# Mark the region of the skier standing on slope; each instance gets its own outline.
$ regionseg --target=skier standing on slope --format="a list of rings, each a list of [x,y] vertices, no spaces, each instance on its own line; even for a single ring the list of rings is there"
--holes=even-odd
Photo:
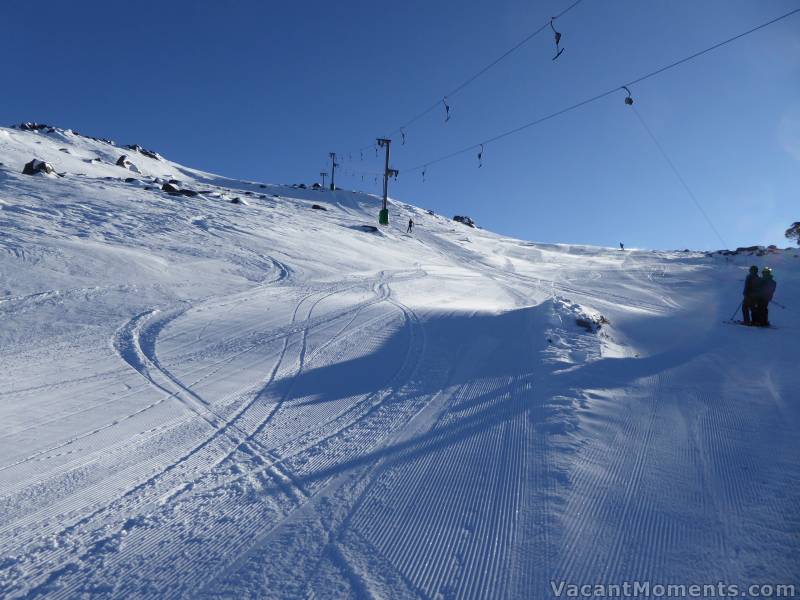
[[[410,217],[408,224],[407,233],[411,233],[414,225],[413,221]]]
[[[758,292],[761,286],[761,279],[758,274],[758,267],[754,265],[749,268],[749,273],[745,281],[743,292],[742,310],[743,322],[746,325],[752,325],[755,319],[758,295]]]
[[[770,326],[768,314],[768,306],[774,294],[776,287],[776,282],[773,278],[771,269],[765,266],[762,270],[762,275],[758,289],[755,314],[754,315],[753,324],[765,327]]]

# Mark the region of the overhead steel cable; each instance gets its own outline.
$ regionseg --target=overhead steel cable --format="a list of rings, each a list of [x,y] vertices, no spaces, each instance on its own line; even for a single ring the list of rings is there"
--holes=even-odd
[[[498,140],[551,119],[617,92],[620,88],[613,89],[565,108],[533,121],[485,140],[460,149],[444,156],[428,161],[412,168],[403,169],[404,172],[413,172],[434,164],[441,162],[470,151],[478,149],[483,145],[487,145]]]
[[[576,1],[540,27],[531,33],[511,48],[467,79],[452,90],[443,95],[444,98],[450,99],[488,71],[549,27],[554,20],[559,18],[568,12],[584,0],[576,0]],[[389,133],[389,137],[403,130],[408,129],[411,125],[442,105],[442,100],[440,99],[423,111],[401,126]]]
[[[601,99],[676,67],[769,26],[800,12],[800,8],[798,8],[718,43],[646,74],[623,84],[559,110],[487,139],[475,143],[440,157],[426,161],[414,167],[403,169],[404,172],[416,171],[467,152],[478,149],[482,145],[486,145],[504,138]]]
[[[584,1],[582,0],[577,0],[569,6],[553,17],[540,27],[531,33],[491,62],[468,78],[449,92],[443,95],[442,98],[450,98],[457,94],[495,66],[526,44],[549,27],[550,27],[553,21],[558,19]],[[424,110],[402,125],[391,131],[386,137],[390,137],[402,132],[434,110],[442,106],[442,100],[441,98]],[[372,148],[375,144],[372,143],[349,153],[360,152]],[[341,154],[348,154],[347,151]]]
[[[664,159],[682,185],[688,195],[722,244],[722,248],[728,248],[727,243],[713,223],[710,218],[682,175],[653,132],[647,124],[635,106],[632,106],[633,111],[644,129],[657,148]]]

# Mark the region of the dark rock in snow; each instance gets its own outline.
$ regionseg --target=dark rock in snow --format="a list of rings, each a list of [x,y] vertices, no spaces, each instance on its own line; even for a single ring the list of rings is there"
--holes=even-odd
[[[317,190],[321,189],[322,187],[319,183],[315,183],[312,185],[312,189]]]
[[[132,183],[138,181],[137,179],[132,177],[129,177],[124,180],[127,183]]]
[[[248,196],[252,196],[254,194],[250,191],[247,191],[243,193]]]
[[[189,189],[182,189],[173,183],[174,179],[169,182],[162,184],[161,189],[166,192],[172,195],[180,195],[190,197],[194,197],[200,194],[199,192]]]
[[[317,204],[313,204],[311,208],[317,210],[327,211],[327,208]]]
[[[37,159],[33,159],[28,163],[24,167],[22,173],[28,175],[34,175],[38,173],[42,172],[46,174],[50,174],[54,173],[54,168],[48,163]]]
[[[25,131],[36,131],[44,129],[53,129],[51,125],[41,124],[34,122],[25,122],[18,125],[12,125],[12,128],[16,128]]]
[[[242,199],[238,197],[234,197],[230,202],[230,203],[235,204],[245,204],[243,200],[242,202]]]
[[[369,225],[360,225],[353,228],[369,233],[376,233],[380,230],[375,226]]]
[[[475,223],[474,222],[471,218],[467,216],[455,215],[453,218],[453,220],[461,223],[470,227],[475,227]]]
[[[259,184],[259,186],[261,189],[265,189],[266,187],[267,186],[263,184]]]
[[[46,130],[46,133],[55,133],[59,131],[56,127],[44,124],[26,122],[18,125],[13,125],[10,127],[26,131],[37,131]],[[116,145],[113,140],[84,135],[74,130],[66,129],[68,130],[60,130],[65,134],[71,134],[111,145]]]
[[[602,315],[598,318],[580,317],[576,317],[575,321],[577,325],[583,328],[590,333],[595,333],[599,331],[604,324],[608,324],[610,322]]]
[[[147,157],[157,160],[161,160],[161,156],[156,152],[143,148],[137,144],[131,144],[133,145],[124,146],[129,149],[137,152]]]

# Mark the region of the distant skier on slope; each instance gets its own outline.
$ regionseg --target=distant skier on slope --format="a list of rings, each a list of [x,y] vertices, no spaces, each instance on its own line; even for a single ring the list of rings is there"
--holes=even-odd
[[[405,233],[411,233],[414,225],[413,221],[410,217],[408,224],[407,232]]]
[[[620,250],[624,251],[624,245],[621,241],[619,244],[620,248]]]
[[[753,321],[754,325],[766,327],[770,326],[768,314],[768,306],[774,295],[776,288],[776,282],[773,277],[772,270],[768,267],[762,268],[762,275],[757,293],[756,302],[756,308]]]
[[[753,324],[754,317],[756,312],[758,295],[758,291],[761,286],[761,279],[758,274],[758,267],[754,265],[750,267],[748,276],[746,278],[743,290],[742,312],[743,324],[748,325]]]

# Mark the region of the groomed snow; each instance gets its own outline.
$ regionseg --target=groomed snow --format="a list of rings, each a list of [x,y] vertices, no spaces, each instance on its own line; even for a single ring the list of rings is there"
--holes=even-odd
[[[231,180],[61,130],[32,132],[0,127],[0,595],[4,598],[546,598],[554,595],[550,582],[796,584],[800,594],[800,402],[796,344],[800,319],[800,260],[792,249],[758,257],[535,244],[473,229],[403,203],[391,202],[391,226],[371,234],[360,226],[377,224],[378,198],[348,191],[317,191]],[[771,313],[776,330],[723,325],[737,305],[746,269],[752,263],[772,266],[779,286]],[[65,176],[23,176],[22,166],[35,157]],[[154,177],[202,193],[193,197],[168,195]],[[595,322],[607,319],[601,328],[577,326],[576,318]],[[124,153],[137,169],[114,165]],[[412,236],[404,233],[409,217],[417,223]]]

